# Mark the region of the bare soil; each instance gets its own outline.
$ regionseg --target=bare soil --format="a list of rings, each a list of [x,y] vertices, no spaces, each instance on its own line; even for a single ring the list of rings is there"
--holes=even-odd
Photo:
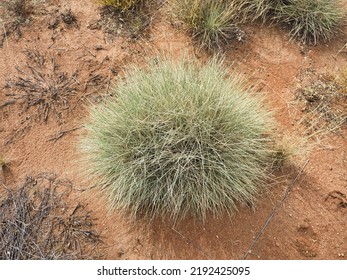
[[[21,37],[10,33],[5,38],[0,52],[0,153],[8,163],[0,177],[2,184],[9,188],[19,186],[26,176],[52,171],[60,177],[69,179],[75,188],[70,197],[71,207],[80,201],[93,215],[97,230],[102,238],[99,250],[104,259],[341,259],[347,259],[347,141],[346,125],[334,132],[319,133],[304,146],[301,153],[275,173],[274,181],[259,199],[254,210],[241,205],[238,212],[232,217],[215,218],[209,217],[205,223],[188,219],[176,224],[161,220],[132,222],[107,208],[107,200],[83,174],[79,161],[78,143],[87,115],[86,107],[92,102],[97,102],[104,96],[110,94],[112,87],[133,64],[141,64],[148,57],[159,53],[176,56],[185,51],[203,60],[209,55],[197,50],[188,34],[171,24],[166,7],[154,10],[143,36],[133,36],[120,28],[114,33],[108,33],[104,23],[100,27],[100,11],[94,1],[70,0],[52,0],[44,2],[37,11],[32,13],[30,23],[21,26]],[[244,73],[275,112],[279,135],[287,134],[305,138],[304,128],[300,121],[304,114],[303,103],[295,98],[295,92],[300,82],[311,73],[336,73],[347,68],[347,53],[341,50],[347,42],[347,36],[343,35],[328,44],[308,47],[295,42],[289,42],[284,31],[274,26],[262,26],[256,25],[245,27],[246,37],[242,42],[235,42],[226,50],[224,63],[230,70]],[[45,119],[37,106],[24,107],[25,99],[20,98],[20,89],[13,85],[21,74],[18,67],[31,76],[27,50],[40,52],[50,66],[53,58],[57,67],[47,66],[41,73],[47,80],[53,75],[65,75],[66,79],[73,82],[73,92],[64,106],[57,105],[58,114],[51,114]],[[265,230],[251,247],[252,243],[270,214],[277,207],[277,212]],[[287,189],[289,193],[282,205],[278,206]]]

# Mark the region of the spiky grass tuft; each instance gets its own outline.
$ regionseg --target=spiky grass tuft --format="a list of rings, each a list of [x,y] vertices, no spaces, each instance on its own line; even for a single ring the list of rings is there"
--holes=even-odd
[[[271,162],[270,157],[273,153],[270,148],[271,144],[268,134],[272,126],[272,117],[263,107],[260,100],[243,87],[242,79],[237,75],[227,76],[227,72],[218,61],[213,61],[201,67],[194,61],[183,59],[178,62],[164,60],[150,65],[149,70],[135,69],[115,90],[115,97],[91,109],[90,119],[86,126],[87,135],[82,139],[82,148],[88,163],[88,174],[96,177],[99,183],[111,198],[111,206],[126,214],[129,209],[133,217],[143,214],[153,216],[169,217],[175,220],[190,215],[204,219],[208,212],[217,215],[225,211],[232,213],[236,208],[238,202],[252,204],[267,176],[267,168]]]
[[[141,0],[98,0],[98,3],[103,6],[109,6],[114,8],[118,10],[125,11],[133,8],[137,5],[138,5],[143,1]]]
[[[330,0],[289,0],[279,6],[278,4],[275,18],[280,24],[289,26],[291,39],[297,39],[303,42],[316,44],[320,42],[326,42],[328,41],[339,32],[339,28],[345,16],[341,9],[337,5],[336,1]]]
[[[265,23],[266,22],[271,22],[275,11],[277,6],[284,2],[286,0],[236,0],[232,2],[238,7],[239,20],[243,23],[254,22],[252,21],[260,20]]]
[[[231,39],[236,39],[241,40],[243,36],[243,32],[238,27],[236,23],[237,13],[237,6],[233,3],[228,3],[224,0],[174,0],[174,12],[178,18],[184,22],[189,32],[191,32],[198,43],[200,47],[211,51],[216,48],[220,48],[224,45],[229,43]]]

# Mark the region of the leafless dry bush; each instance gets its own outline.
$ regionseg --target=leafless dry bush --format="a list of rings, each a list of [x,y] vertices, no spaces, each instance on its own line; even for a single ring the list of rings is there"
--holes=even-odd
[[[52,113],[59,122],[62,116],[63,111],[68,110],[71,97],[75,95],[77,84],[76,80],[77,72],[72,73],[72,75],[59,71],[59,67],[54,58],[47,59],[47,57],[36,50],[25,50],[27,61],[24,67],[16,66],[16,69],[18,74],[15,78],[8,80],[6,87],[11,91],[7,95],[22,102],[25,110],[32,106],[36,106],[38,110],[38,117],[46,122]]]
[[[86,210],[82,204],[78,204],[73,207],[69,207],[66,200],[72,188],[72,183],[68,180],[60,180],[53,174],[42,173],[35,177],[27,177],[22,186],[14,190],[5,188],[1,190],[3,194],[0,203],[0,259],[82,259],[95,257],[95,250],[100,242],[100,237],[94,228],[94,220],[90,212]]]

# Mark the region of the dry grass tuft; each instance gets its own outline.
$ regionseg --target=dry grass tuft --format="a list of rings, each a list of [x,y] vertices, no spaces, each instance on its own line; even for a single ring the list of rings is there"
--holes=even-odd
[[[136,40],[142,37],[148,36],[146,31],[149,27],[153,19],[153,16],[155,12],[161,4],[161,0],[134,1],[136,0],[126,1],[110,1],[102,1],[100,11],[101,19],[91,28],[102,29],[106,33],[111,41],[118,36],[124,36]]]
[[[129,10],[139,5],[144,1],[142,0],[98,0],[98,3],[103,6],[113,7],[114,8],[118,10],[125,11]]]
[[[47,61],[46,57],[36,50],[25,50],[27,61],[24,69],[16,65],[18,76],[8,81],[6,87],[11,92],[7,94],[17,100],[21,101],[25,110],[32,106],[37,107],[38,118],[46,122],[51,115],[55,116],[57,121],[61,121],[63,112],[69,109],[69,102],[71,97],[75,95],[76,87],[76,72],[70,76],[63,72],[59,72],[59,68],[54,59]]]
[[[54,174],[49,174],[43,173],[35,177],[27,177],[22,186],[15,190],[5,189],[5,193],[0,200],[0,259],[6,260],[47,259],[83,259],[96,257],[94,249],[100,242],[99,234],[93,229],[94,225],[94,221],[90,212],[86,211],[83,205],[79,204],[73,208],[69,208],[66,203],[66,199],[71,190],[72,184],[67,180],[58,180]]]
[[[334,75],[328,74],[319,75],[317,78],[310,82],[308,86],[302,86],[297,89],[296,96],[299,100],[303,101],[305,106],[303,109],[305,115],[302,121],[310,130],[307,134],[314,134],[320,131],[335,131],[347,125],[347,70],[346,70]]]
[[[15,34],[17,38],[21,38],[21,27],[29,22],[30,22],[30,16],[33,10],[33,2],[29,0],[2,0],[0,4],[0,27],[2,24],[2,33],[0,33],[0,48],[2,46],[6,37],[13,33]]]

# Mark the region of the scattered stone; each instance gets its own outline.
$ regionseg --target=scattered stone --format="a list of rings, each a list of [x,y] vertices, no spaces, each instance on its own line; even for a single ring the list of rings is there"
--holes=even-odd
[[[96,51],[105,50],[105,48],[101,45],[96,45],[95,48]]]
[[[309,224],[305,222],[303,223],[299,226],[299,230],[301,231],[305,231],[309,228]]]

